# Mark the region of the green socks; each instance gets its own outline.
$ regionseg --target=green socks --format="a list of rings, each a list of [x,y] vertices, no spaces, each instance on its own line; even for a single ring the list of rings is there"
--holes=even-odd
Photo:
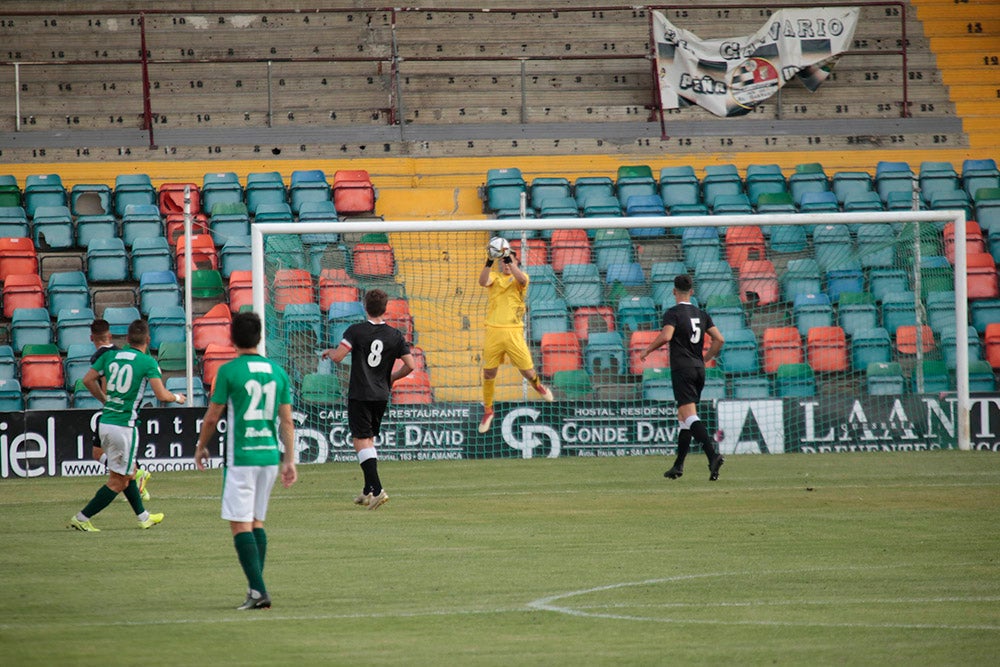
[[[260,568],[262,573],[264,567],[267,548],[267,536],[264,528],[254,528],[252,532],[256,543],[259,557]]]
[[[242,532],[234,535],[233,539],[240,563],[246,576],[250,589],[257,591],[262,595],[266,595],[266,589],[263,581],[261,560],[257,542],[252,532]]]
[[[93,517],[114,501],[118,494],[107,486],[103,485],[97,492],[94,497],[80,513],[89,519]]]
[[[138,486],[134,479],[129,481],[129,483],[123,493],[137,517],[145,511]]]

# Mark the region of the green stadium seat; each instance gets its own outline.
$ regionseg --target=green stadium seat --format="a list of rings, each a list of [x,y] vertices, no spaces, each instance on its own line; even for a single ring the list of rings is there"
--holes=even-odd
[[[868,364],[866,371],[866,387],[868,395],[900,395],[904,393],[906,381],[903,375],[901,365],[897,362],[873,362]]]
[[[591,398],[594,390],[589,374],[584,370],[566,370],[556,372],[552,378],[552,388],[561,399],[578,400],[585,400]]]
[[[13,207],[21,207],[22,203],[21,192],[17,180],[13,175],[6,174],[0,176],[0,208]]]
[[[172,342],[168,341],[161,343],[157,352],[157,360],[162,372],[166,373],[171,372],[180,372],[186,370],[186,365],[187,345],[185,341],[178,341]],[[197,366],[197,355],[192,359]],[[195,368],[193,372],[197,372],[197,368]]]
[[[306,404],[324,406],[335,406],[343,403],[343,391],[338,376],[334,374],[309,373],[303,376],[299,394],[300,399]]]
[[[796,363],[794,364],[783,364],[778,367],[775,376],[775,394],[779,397],[813,397],[816,393],[815,375],[812,368],[806,363]]]
[[[984,360],[971,360],[969,364],[969,381],[970,391],[977,392],[994,392],[996,389],[996,377],[990,364]]]

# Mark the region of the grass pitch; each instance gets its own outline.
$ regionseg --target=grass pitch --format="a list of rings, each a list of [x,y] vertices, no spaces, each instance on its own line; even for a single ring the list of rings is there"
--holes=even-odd
[[[661,458],[586,459],[379,463],[391,502],[373,513],[351,505],[361,483],[358,465],[300,466],[300,482],[290,490],[276,488],[267,522],[269,545],[265,576],[275,606],[269,611],[237,612],[246,590],[226,523],[218,518],[221,472],[156,474],[149,509],[166,513],[163,525],[140,531],[126,503],[117,501],[94,520],[101,534],[68,531],[65,522],[93,496],[101,478],[0,481],[0,660],[5,665],[207,665],[211,664],[438,665],[870,664],[891,665],[996,664],[1000,655],[1000,459],[989,453],[931,453],[730,457],[718,483],[710,483],[703,457],[691,455],[684,478],[672,482],[661,477],[670,462]]]

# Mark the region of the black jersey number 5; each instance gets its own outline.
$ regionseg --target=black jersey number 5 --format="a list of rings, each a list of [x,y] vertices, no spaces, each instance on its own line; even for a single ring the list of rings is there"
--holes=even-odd
[[[702,331],[700,327],[700,318],[690,318],[691,325],[692,329],[692,333],[690,339],[691,343],[696,344],[700,342],[702,337]]]

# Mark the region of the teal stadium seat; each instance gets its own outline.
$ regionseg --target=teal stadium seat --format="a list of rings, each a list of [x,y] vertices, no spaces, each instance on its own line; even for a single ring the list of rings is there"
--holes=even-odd
[[[83,344],[90,342],[90,327],[95,317],[94,311],[90,308],[83,308],[79,309],[63,309],[59,311],[55,325],[57,346],[61,352],[66,352],[70,345]]]
[[[0,208],[0,238],[15,238],[20,237],[27,238],[30,234],[30,230],[27,215],[24,209],[20,206],[5,206]]]
[[[22,390],[20,383],[17,379],[0,379],[0,411],[7,412],[21,412],[24,408],[24,400]]]
[[[765,376],[754,375],[756,376],[737,376],[733,378],[733,398],[740,400],[765,399],[771,397],[771,382],[769,378]]]
[[[522,195],[527,196],[527,186],[519,169],[515,168],[488,169],[485,190],[486,206],[487,210],[498,214],[502,212],[516,212],[519,217]]]
[[[76,217],[85,216],[108,215],[112,214],[112,193],[111,188],[104,184],[77,184],[72,187],[69,198],[72,215]]]
[[[0,345],[0,381],[12,379],[16,379],[18,370],[16,359],[13,348],[9,345]]]
[[[70,271],[68,272],[55,272],[50,274],[46,290],[47,302],[50,315],[54,317],[63,309],[84,308],[91,307],[91,298],[85,274],[79,271]]]
[[[840,296],[838,307],[838,323],[848,336],[854,336],[859,332],[871,330],[878,327],[878,314],[873,295],[865,293],[845,293]]]
[[[142,315],[149,315],[151,308],[158,306],[182,306],[182,294],[176,275],[173,271],[168,270],[164,271],[148,271],[139,276],[139,310]]]
[[[941,336],[941,340],[940,347],[943,353],[944,359],[949,370],[953,371],[957,368],[956,351],[957,335],[954,326],[943,329]],[[982,351],[982,343],[974,327],[968,326],[966,330],[966,337],[968,348],[968,357],[971,368],[972,362],[983,358]]]
[[[925,203],[929,204],[931,195],[939,191],[949,191],[962,188],[961,181],[951,162],[925,161],[920,164],[919,177],[920,194]]]
[[[40,388],[28,391],[25,397],[25,410],[31,410],[54,411],[65,410],[71,408],[71,402],[69,394],[65,389],[44,389]]]
[[[256,216],[261,213],[261,206],[274,206],[283,205],[287,207],[287,191],[280,172],[273,171],[271,172],[252,172],[248,174],[245,192],[247,209]]]
[[[248,235],[241,237],[230,237],[219,251],[220,261],[220,271],[223,277],[228,278],[236,271],[252,271],[252,256],[251,239]]]
[[[86,254],[87,262],[87,274],[89,282],[125,282],[128,278],[128,262],[124,242],[119,238],[93,238],[88,245]]]
[[[674,401],[674,397],[671,376],[670,368],[644,369],[642,377],[642,391],[643,399],[648,401],[669,402]]]
[[[744,194],[743,183],[735,166],[731,164],[723,164],[721,165],[706,165],[705,174],[701,181],[702,189],[702,201],[710,208],[714,209],[716,197],[720,195],[733,195]]]
[[[843,205],[848,195],[866,192],[874,192],[873,182],[871,176],[866,172],[859,172],[843,171],[834,173],[832,181],[832,190],[836,197],[837,202],[841,205]]]
[[[145,174],[118,175],[115,180],[114,197],[114,214],[119,218],[123,218],[127,212],[128,207],[133,205],[142,206],[153,206],[159,211],[156,189],[152,186],[150,177]]]
[[[182,342],[186,340],[186,320],[184,307],[179,306],[152,306],[148,315],[150,335],[150,349],[157,350],[163,342]]]
[[[151,272],[171,271],[173,267],[173,256],[167,240],[164,236],[145,236],[134,239],[131,251],[131,271],[133,279],[140,280],[144,273]]]
[[[91,240],[98,238],[114,238],[118,236],[118,224],[112,214],[105,214],[101,215],[81,215],[76,218],[76,246],[80,248],[87,248]]]
[[[866,370],[866,386],[868,395],[900,395],[905,392],[906,380],[903,374],[901,366],[898,362],[874,362],[869,364]]]
[[[625,296],[620,299],[617,307],[616,320],[619,328],[626,333],[637,330],[659,329],[659,319],[656,306],[652,298],[648,296]]]
[[[562,200],[573,199],[575,205],[576,200],[573,197],[572,189],[568,179],[561,177],[540,177],[535,179],[530,183],[529,196],[531,206],[537,213],[541,213],[545,201],[549,199],[558,199]]]
[[[614,183],[610,177],[579,177],[574,184],[574,197],[582,211],[586,206],[589,199],[596,196],[606,200],[610,198],[617,200],[614,190]]]
[[[282,313],[281,323],[284,335],[288,339],[297,334],[306,333],[312,336],[313,344],[318,346],[322,340],[322,316],[319,304],[310,302],[308,303],[290,303],[286,305]]]
[[[215,212],[215,206],[222,204],[230,204],[243,203],[244,197],[244,191],[236,174],[232,172],[221,172],[217,173],[204,173],[201,191],[202,201],[202,210],[210,215]]]
[[[20,308],[14,311],[11,321],[11,339],[12,345],[16,352],[21,353],[26,345],[49,344],[53,342],[53,336],[50,316],[48,310],[44,308]]]
[[[24,207],[29,218],[33,218],[38,207],[47,206],[65,206],[67,202],[67,193],[58,174],[47,174],[43,175],[27,175],[23,196]]]
[[[723,334],[726,341],[721,353],[720,360],[722,367],[727,374],[743,374],[759,372],[759,344],[753,331],[747,328],[726,329]],[[716,322],[717,328],[720,323]]]
[[[589,334],[584,350],[584,359],[586,368],[590,374],[605,373],[617,375],[622,375],[628,372],[627,357],[623,338],[619,332],[597,332]]]
[[[32,235],[36,245],[41,249],[64,250],[75,246],[75,231],[69,207],[61,206],[40,206],[36,208],[34,217],[32,221]]]
[[[563,267],[562,280],[565,300],[569,308],[590,307],[599,306],[603,300],[603,284],[601,280],[598,267],[593,264],[571,264]]]
[[[130,306],[110,306],[105,308],[102,317],[109,322],[111,332],[113,336],[125,336],[129,325],[134,321],[141,318],[141,314],[137,308]]]
[[[875,362],[891,362],[892,344],[889,332],[883,327],[863,331],[857,331],[852,335],[851,344],[852,366],[855,371],[867,370],[868,364]]]
[[[995,160],[991,158],[983,159],[967,159],[963,161],[961,177],[963,187],[970,196],[974,198],[979,190],[985,188],[1000,188],[1000,172],[997,168]]]
[[[260,202],[254,211],[254,222],[265,223],[265,222],[290,223],[294,221],[293,214],[289,205],[284,202]]]
[[[775,375],[775,394],[779,397],[815,397],[816,391],[815,375],[811,367],[805,363],[783,364],[779,366]]]
[[[77,383],[82,380],[84,376],[91,366],[91,358],[96,349],[92,342],[88,341],[81,343],[76,343],[68,345],[66,352],[65,367],[66,389],[74,389]]]
[[[545,333],[563,333],[570,330],[568,308],[566,301],[562,299],[553,299],[545,301],[536,301],[528,314],[531,343],[540,344],[542,337]]]
[[[876,166],[875,183],[875,189],[881,201],[886,204],[889,192],[904,192],[912,195],[914,185],[916,181],[916,177],[908,163],[897,161],[879,161]]]
[[[823,292],[820,268],[816,260],[811,258],[790,259],[780,280],[782,293],[784,301],[792,302],[798,294],[817,294]]]
[[[298,213],[303,203],[331,201],[331,187],[324,172],[318,169],[310,170],[296,170],[292,172],[290,186],[288,192],[289,202],[294,213]]]
[[[833,325],[834,313],[830,298],[823,292],[816,294],[808,293],[795,295],[793,302],[793,316],[799,332],[802,336],[806,336],[811,328],[818,327],[828,327]]]

